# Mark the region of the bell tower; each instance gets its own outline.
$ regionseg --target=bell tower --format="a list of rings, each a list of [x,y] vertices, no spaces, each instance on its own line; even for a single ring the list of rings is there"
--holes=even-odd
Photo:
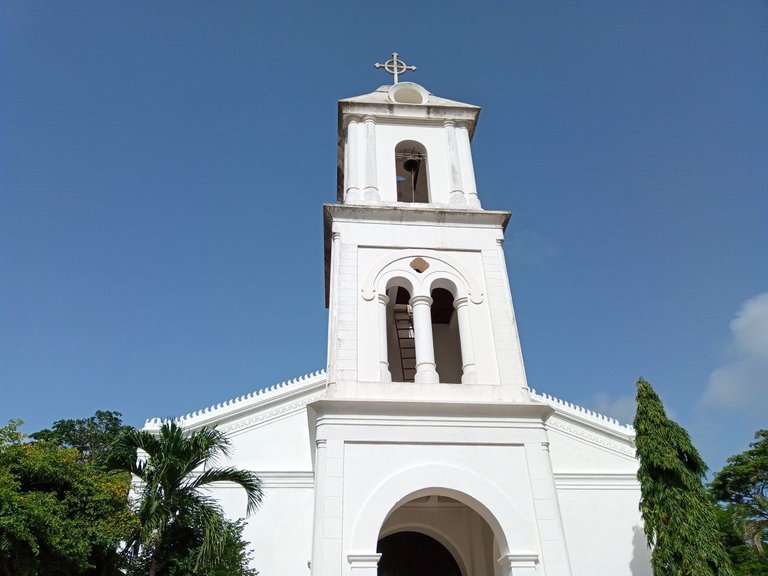
[[[378,576],[414,559],[406,550],[414,538],[430,537],[442,551],[433,558],[420,546],[420,565],[434,565],[437,557],[453,558],[464,576],[571,576],[548,448],[546,421],[553,409],[533,399],[527,385],[503,252],[503,235],[511,213],[482,209],[475,182],[471,146],[480,108],[437,97],[418,84],[397,80],[408,68],[396,55],[382,66],[395,76],[395,83],[368,94],[339,101],[338,203],[324,205],[326,295],[329,312],[328,379],[324,397],[308,405],[310,437],[314,444],[314,517],[311,576]]]
[[[366,392],[388,395],[398,390],[416,398],[427,395],[526,401],[528,393],[503,252],[503,234],[511,213],[483,209],[477,192],[471,146],[480,111],[480,107],[437,97],[415,82],[398,82],[398,76],[416,67],[407,67],[396,55],[382,67],[395,76],[395,83],[365,95],[339,101],[339,122],[337,204],[325,205],[327,304],[330,312],[328,361],[331,385],[348,393],[353,382],[356,395]],[[404,384],[387,389],[383,383]]]

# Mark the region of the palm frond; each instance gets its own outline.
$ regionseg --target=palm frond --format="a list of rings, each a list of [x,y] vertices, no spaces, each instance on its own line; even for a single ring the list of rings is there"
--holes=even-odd
[[[225,468],[214,468],[204,471],[191,482],[189,486],[194,490],[202,488],[207,485],[219,482],[229,482],[234,483],[240,486],[245,490],[248,500],[247,511],[247,515],[254,513],[262,503],[263,496],[262,485],[261,481],[255,473],[249,471],[241,470],[231,467]]]

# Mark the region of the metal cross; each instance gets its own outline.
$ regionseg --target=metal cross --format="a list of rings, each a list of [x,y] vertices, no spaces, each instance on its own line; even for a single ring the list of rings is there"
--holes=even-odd
[[[398,59],[398,52],[392,52],[392,58],[383,64],[377,63],[374,64],[375,68],[384,68],[386,72],[394,76],[394,84],[398,84],[398,76],[405,73],[407,71],[414,71],[418,68],[415,66],[407,66],[404,61]]]

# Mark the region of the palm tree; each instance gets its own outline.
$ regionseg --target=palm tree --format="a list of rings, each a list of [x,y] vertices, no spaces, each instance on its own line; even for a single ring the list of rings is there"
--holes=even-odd
[[[227,535],[226,522],[220,505],[204,489],[217,482],[228,482],[237,484],[245,490],[247,497],[247,515],[255,512],[261,503],[263,495],[259,478],[252,472],[240,470],[233,467],[220,468],[214,466],[219,456],[229,456],[229,441],[223,433],[207,426],[192,432],[185,432],[175,422],[166,421],[157,433],[134,429],[124,434],[114,443],[113,448],[119,451],[128,448],[139,451],[139,457],[126,468],[141,481],[138,488],[137,511],[140,526],[134,544],[141,546],[149,557],[149,575],[155,576],[163,571],[172,552],[186,552],[180,549],[179,535],[187,533],[192,529],[202,533],[202,544],[197,560],[197,567],[213,564],[225,545]]]

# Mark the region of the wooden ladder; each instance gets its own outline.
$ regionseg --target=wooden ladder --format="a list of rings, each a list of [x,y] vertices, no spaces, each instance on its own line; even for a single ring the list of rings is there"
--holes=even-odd
[[[416,371],[416,364],[415,341],[413,327],[413,318],[411,305],[406,304],[396,304],[393,309],[395,325],[397,331],[400,354],[403,382],[414,382]]]

